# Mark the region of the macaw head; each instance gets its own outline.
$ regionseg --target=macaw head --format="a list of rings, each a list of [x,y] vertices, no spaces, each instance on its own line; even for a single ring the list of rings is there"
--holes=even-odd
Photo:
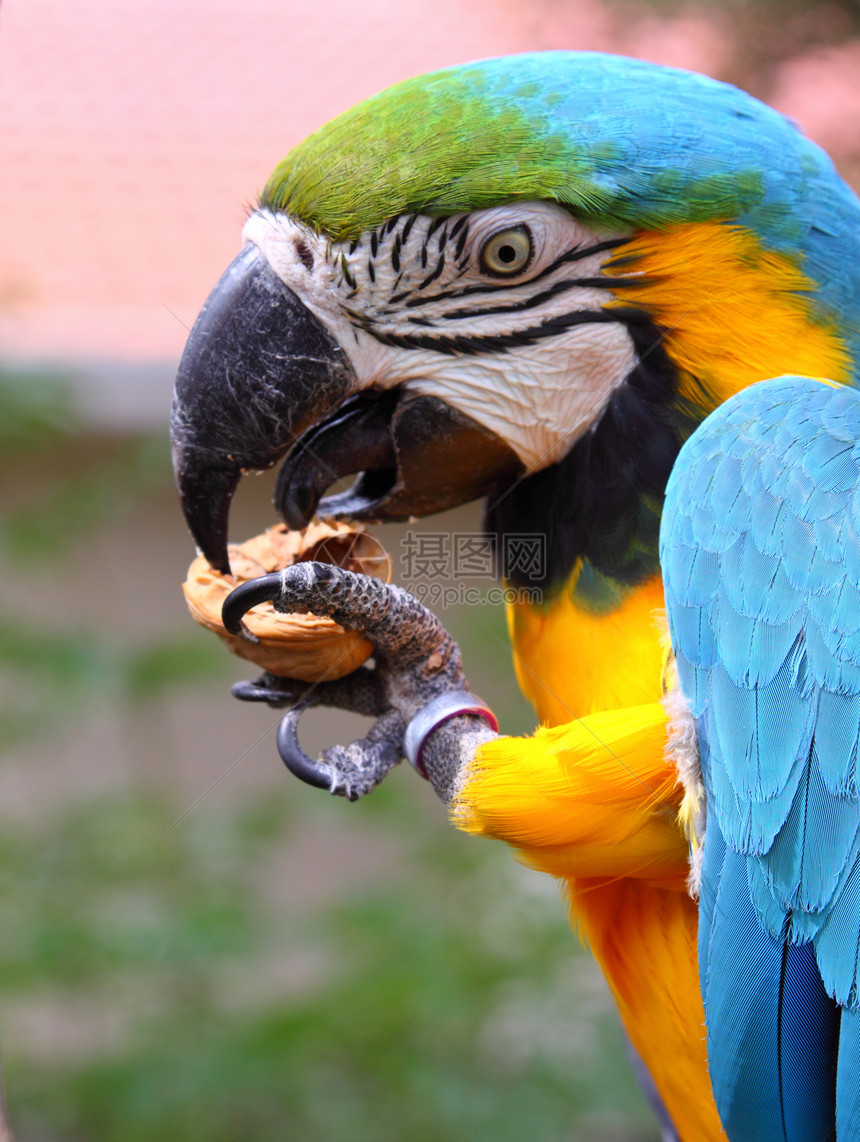
[[[780,115],[732,87],[686,72],[600,54],[551,52],[487,60],[408,80],[356,106],[309,137],[277,166],[244,229],[245,245],[218,283],[195,324],[179,369],[172,415],[174,466],[186,516],[197,543],[214,567],[227,571],[228,506],[242,474],[282,462],[275,503],[290,526],[303,527],[313,515],[399,521],[489,496],[489,527],[502,531],[545,531],[549,545],[546,584],[562,582],[576,564],[623,584],[654,574],[662,491],[680,445],[693,426],[735,390],[769,376],[793,371],[851,381],[860,348],[860,207],[823,154]],[[329,486],[357,473],[351,489],[326,496]]]

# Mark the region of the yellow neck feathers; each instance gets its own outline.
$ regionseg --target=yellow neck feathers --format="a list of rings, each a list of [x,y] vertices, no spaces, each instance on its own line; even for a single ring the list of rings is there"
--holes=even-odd
[[[755,382],[788,373],[825,377],[840,383],[850,379],[850,357],[836,329],[817,321],[810,299],[816,286],[789,257],[764,251],[755,236],[737,227],[716,223],[686,224],[666,231],[640,233],[623,247],[618,263],[606,269],[628,283],[618,287],[614,304],[644,309],[665,332],[664,346],[680,371],[680,397],[705,414],[734,393]],[[570,590],[561,590],[546,607],[517,604],[509,610],[509,622],[519,683],[544,723],[557,725],[596,710],[651,701],[659,697],[662,650],[659,624],[654,617],[662,606],[662,587],[658,577],[626,594],[611,614],[592,615],[575,603]]]
[[[734,393],[758,381],[790,373],[825,377],[843,383],[850,377],[850,357],[835,327],[817,321],[810,298],[817,287],[789,256],[765,251],[754,234],[735,226],[710,222],[681,225],[667,231],[641,232],[622,248],[623,265],[608,265],[606,272],[629,279],[641,276],[641,283],[617,289],[615,304],[643,308],[665,332],[664,347],[681,371],[681,396],[710,411]]]

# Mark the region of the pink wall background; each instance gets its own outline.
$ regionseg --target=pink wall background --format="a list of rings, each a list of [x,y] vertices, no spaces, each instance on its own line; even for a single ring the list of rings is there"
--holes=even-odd
[[[237,247],[244,211],[278,159],[308,132],[357,100],[408,75],[481,56],[552,47],[611,50],[737,79],[737,34],[723,18],[687,12],[662,20],[645,4],[622,15],[593,0],[284,0],[4,0],[0,28],[0,358],[175,364],[198,308]],[[851,165],[860,148],[860,40],[847,41],[791,59],[773,74],[769,100],[800,121],[811,135]]]

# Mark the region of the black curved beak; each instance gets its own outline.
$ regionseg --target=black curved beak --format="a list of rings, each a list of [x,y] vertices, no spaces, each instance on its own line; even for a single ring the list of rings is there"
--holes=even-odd
[[[249,245],[232,262],[208,298],[192,330],[178,370],[171,413],[171,444],[177,485],[188,525],[202,553],[216,569],[228,573],[227,536],[230,502],[243,472],[271,467],[288,451],[303,431],[342,402],[355,386],[355,376],[343,351],[299,298],[280,281],[256,247]]]
[[[365,520],[401,520],[437,512],[504,489],[522,474],[522,462],[499,437],[441,400],[402,389],[356,392],[362,386],[343,350],[295,294],[282,283],[255,246],[248,245],[230,265],[206,302],[191,332],[178,372],[171,415],[171,440],[176,481],[188,525],[203,555],[217,569],[228,574],[227,534],[230,503],[243,472],[268,468],[287,455],[276,487],[275,504],[291,528],[303,528],[315,514]],[[323,492],[340,479],[359,474],[350,490],[323,498]]]
[[[289,526],[302,529],[317,512],[324,517],[394,522],[435,513],[502,490],[518,478],[524,467],[514,452],[495,434],[437,398],[398,389],[382,392],[369,391],[350,398],[326,419],[306,431],[290,451],[280,471],[274,503]],[[323,497],[322,493],[337,479],[359,473],[350,490]]]

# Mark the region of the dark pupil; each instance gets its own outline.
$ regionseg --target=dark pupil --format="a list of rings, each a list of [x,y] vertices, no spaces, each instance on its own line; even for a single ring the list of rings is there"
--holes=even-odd
[[[509,264],[515,261],[517,256],[516,249],[511,245],[502,245],[498,251],[498,257],[501,262]]]

